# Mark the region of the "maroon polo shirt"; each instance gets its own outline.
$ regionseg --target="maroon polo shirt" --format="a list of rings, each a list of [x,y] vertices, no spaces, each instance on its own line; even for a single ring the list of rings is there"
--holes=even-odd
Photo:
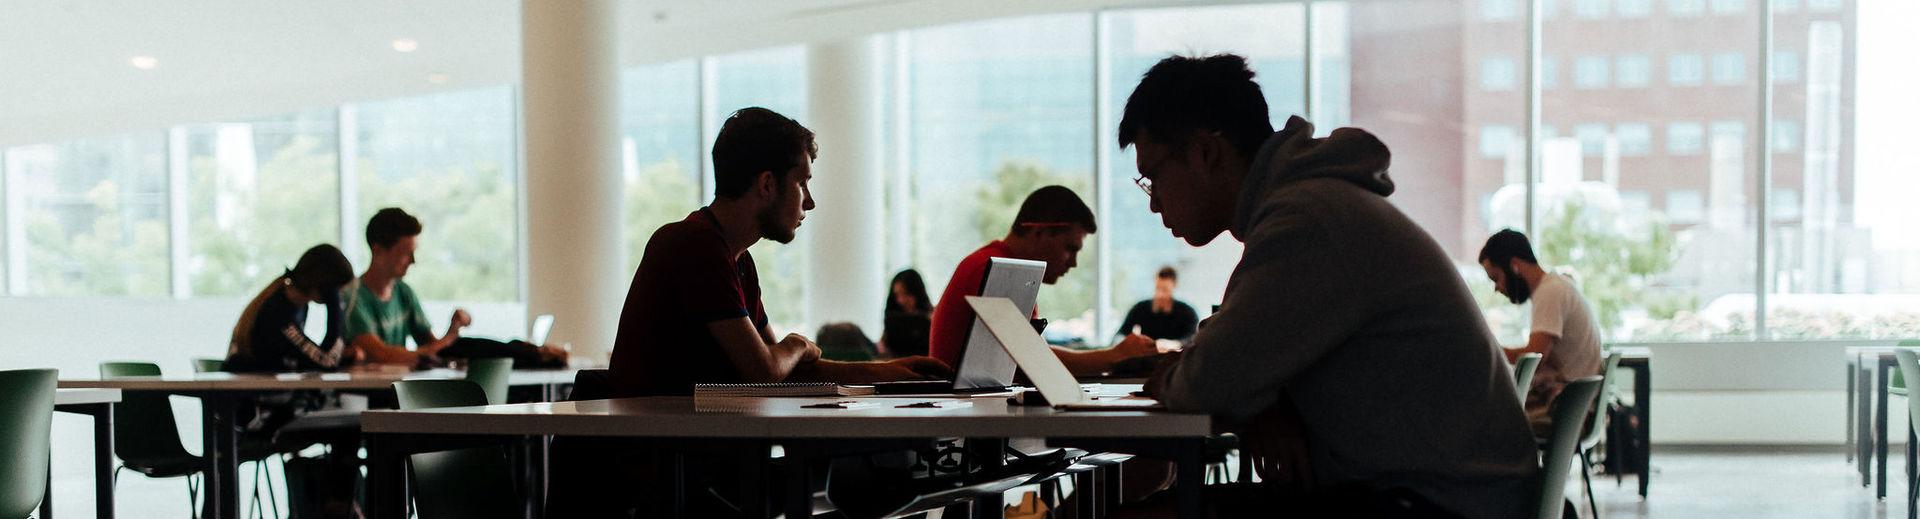
[[[662,226],[650,237],[623,306],[611,361],[614,391],[621,396],[690,395],[695,383],[738,383],[743,381],[707,325],[711,322],[747,316],[758,329],[768,325],[754,261],[748,252],[733,258],[726,245],[720,225],[710,210],[702,207],[683,220]]]

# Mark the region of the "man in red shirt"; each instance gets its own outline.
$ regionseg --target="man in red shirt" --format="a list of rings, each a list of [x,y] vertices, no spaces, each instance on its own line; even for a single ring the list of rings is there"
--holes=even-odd
[[[992,256],[1045,262],[1048,266],[1042,282],[1052,284],[1077,265],[1077,256],[1086,237],[1097,229],[1093,213],[1083,201],[1068,188],[1056,185],[1039,188],[1024,200],[1006,237],[986,244],[962,260],[957,267],[934,310],[930,332],[930,355],[950,366],[957,366],[967,345],[967,335],[976,316],[964,297],[979,295]],[[1055,353],[1075,376],[1097,375],[1110,371],[1116,361],[1156,353],[1154,341],[1138,334],[1127,336],[1111,348],[1085,351],[1054,347]]]
[[[684,220],[662,226],[649,239],[623,308],[611,361],[612,383],[619,396],[688,395],[697,383],[759,383],[789,381],[822,381],[862,383],[948,376],[943,366],[927,357],[909,357],[887,362],[837,362],[820,359],[820,349],[803,335],[789,334],[778,340],[768,324],[754,261],[747,249],[763,238],[789,244],[814,202],[807,185],[812,176],[810,162],[819,153],[812,132],[795,121],[770,110],[755,107],[739,110],[727,119],[713,147],[716,198]]]

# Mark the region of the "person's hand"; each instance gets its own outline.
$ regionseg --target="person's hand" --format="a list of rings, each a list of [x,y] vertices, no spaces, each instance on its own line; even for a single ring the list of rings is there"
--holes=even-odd
[[[1113,352],[1122,358],[1129,358],[1152,355],[1160,353],[1154,340],[1146,336],[1137,334],[1129,334],[1113,346]]]
[[[450,320],[453,328],[457,329],[467,327],[472,324],[472,319],[469,313],[462,309],[456,308]]]
[[[814,342],[799,334],[790,333],[778,343],[779,347],[800,351],[800,363],[810,363],[819,360],[823,353]]]
[[[1178,352],[1174,352],[1158,360],[1154,369],[1144,385],[1142,392],[1149,396],[1158,396],[1170,377],[1173,369],[1178,363],[1182,355]]]
[[[906,368],[917,376],[913,378],[944,379],[953,377],[953,371],[947,364],[929,356],[909,356],[891,360],[886,362]]]
[[[569,352],[561,348],[548,345],[544,345],[537,348],[537,352],[541,361],[546,362],[555,362],[562,363],[566,362],[569,356]]]

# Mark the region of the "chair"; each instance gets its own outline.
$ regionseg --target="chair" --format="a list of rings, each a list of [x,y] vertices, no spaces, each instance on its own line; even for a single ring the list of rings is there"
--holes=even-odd
[[[483,447],[410,455],[415,506],[421,519],[456,518],[507,518],[520,516],[524,511],[515,488],[512,469],[505,454],[500,448]],[[479,385],[467,380],[413,380],[394,383],[400,409],[406,410],[487,405],[488,397]]]
[[[509,387],[510,376],[513,366],[513,359],[505,357],[498,358],[481,358],[469,359],[465,379],[474,383],[484,392],[485,402],[476,405],[490,405],[506,403]]]
[[[0,411],[0,518],[25,518],[33,514],[45,495],[49,479],[51,421],[56,391],[57,369],[31,369],[0,371]]]
[[[1898,369],[1895,373],[1903,373],[1909,377],[1920,376],[1920,355],[1915,349],[1904,347],[1909,343],[1900,343],[1903,347],[1895,350],[1896,361]],[[1910,435],[1909,433],[1908,456],[1910,460],[1914,457],[1915,451],[1913,430],[1920,429],[1920,399],[1908,398]],[[1915,474],[1909,472],[1908,479],[1909,486],[1908,493],[1908,518],[1913,519],[1920,508],[1916,508],[1915,498],[1920,496],[1920,479],[1916,479]]]
[[[113,406],[114,452],[121,460],[121,466],[115,469],[114,480],[116,484],[120,470],[129,469],[151,478],[183,477],[187,479],[190,507],[199,498],[199,485],[196,479],[206,466],[205,459],[184,450],[168,395],[155,392],[134,391],[124,393],[121,401]],[[157,364],[142,362],[102,362],[99,367],[101,378],[138,377],[159,377],[162,373]],[[253,506],[258,507],[261,496],[257,488],[265,466],[260,463],[274,454],[269,446],[255,444],[241,444],[240,462],[254,462],[256,491],[252,499]],[[269,473],[267,479],[267,496],[273,500],[276,516],[278,512],[277,496]],[[192,517],[198,517],[198,507],[193,507]]]
[[[1514,376],[1516,391],[1520,398],[1524,402],[1530,390],[1530,384],[1543,356],[1538,353],[1526,353],[1516,360]]]
[[[1582,424],[1595,406],[1596,398],[1605,382],[1603,377],[1591,376],[1570,381],[1551,405],[1550,414],[1553,420],[1553,429],[1542,456],[1543,481],[1536,510],[1535,519],[1560,519],[1567,506],[1564,495],[1567,478],[1575,448],[1581,443]]]
[[[225,364],[223,359],[194,359],[194,368],[196,373],[220,372],[225,371]]]
[[[1592,467],[1589,457],[1592,451],[1604,438],[1608,422],[1607,404],[1613,400],[1612,385],[1622,354],[1614,351],[1606,357],[1601,376],[1603,382],[1589,418],[1582,420],[1590,424],[1579,442],[1578,449],[1578,457],[1583,469],[1582,474],[1591,513],[1598,517],[1597,502],[1594,497],[1590,474]]]

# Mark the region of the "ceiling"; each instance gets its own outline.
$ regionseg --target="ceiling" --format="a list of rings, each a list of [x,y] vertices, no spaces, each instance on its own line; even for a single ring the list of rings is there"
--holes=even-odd
[[[517,82],[519,71],[519,0],[0,0],[0,91],[0,147],[163,127],[174,124],[260,116],[351,102]],[[621,3],[622,62],[639,64],[770,46],[828,40],[908,28],[1006,16],[1132,6],[1200,3],[1180,0],[1049,0],[628,0]],[[133,65],[136,55],[154,58],[154,66],[144,70]],[[410,53],[395,50],[398,38],[418,42]]]

